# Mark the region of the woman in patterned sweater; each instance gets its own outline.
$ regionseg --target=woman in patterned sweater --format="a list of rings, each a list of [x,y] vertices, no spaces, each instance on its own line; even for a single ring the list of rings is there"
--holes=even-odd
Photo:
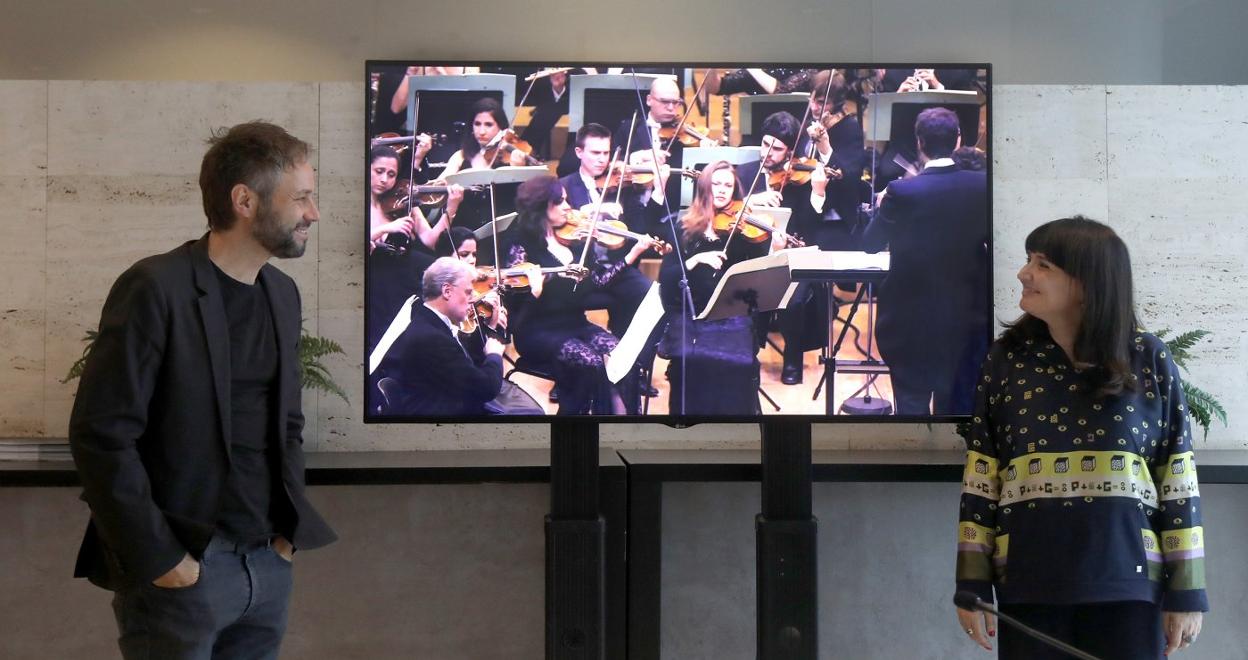
[[[1198,635],[1207,606],[1199,493],[1186,407],[1176,366],[1160,340],[1139,330],[1134,310],[1130,261],[1126,246],[1109,227],[1078,216],[1041,225],[1026,240],[1027,262],[1017,275],[1024,286],[1020,306],[1025,313],[993,344],[978,383],[961,500],[956,586],[992,603],[994,590],[1002,612],[1102,658],[1154,658],[1189,645]],[[1000,658],[1068,658],[1008,628],[1001,628]],[[994,616],[957,610],[965,633],[986,649],[996,631]]]

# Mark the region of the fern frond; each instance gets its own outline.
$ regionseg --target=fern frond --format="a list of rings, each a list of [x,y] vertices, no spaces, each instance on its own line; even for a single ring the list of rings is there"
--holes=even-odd
[[[1198,329],[1182,333],[1173,338],[1164,341],[1175,363],[1182,368],[1186,369],[1186,361],[1191,355],[1190,351],[1199,341],[1211,333],[1208,331]]]
[[[308,334],[305,329],[301,336],[298,351],[302,386],[338,396],[349,404],[349,400],[344,390],[336,384],[327,368],[318,359],[335,353],[345,355],[345,352],[337,342],[326,338]]]
[[[98,336],[98,331],[94,330],[88,330],[82,341],[86,343],[81,356],[72,364],[64,379],[60,379],[60,383],[66,384],[75,379],[80,378],[85,368],[86,363],[91,350]]]
[[[1225,410],[1217,399],[1212,395],[1184,380],[1182,384],[1187,403],[1189,414],[1203,429],[1203,438],[1207,440],[1207,437],[1213,418],[1217,418],[1225,428],[1227,424],[1227,415]]]

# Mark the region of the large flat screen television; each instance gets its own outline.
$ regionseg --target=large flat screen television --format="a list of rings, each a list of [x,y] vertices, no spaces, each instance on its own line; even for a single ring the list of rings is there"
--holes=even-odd
[[[371,61],[366,63],[363,230],[365,245],[365,421],[374,422],[552,421],[556,415],[681,424],[709,421],[957,421],[971,414],[978,369],[993,333],[991,262],[991,71],[985,63],[685,63],[681,64]]]

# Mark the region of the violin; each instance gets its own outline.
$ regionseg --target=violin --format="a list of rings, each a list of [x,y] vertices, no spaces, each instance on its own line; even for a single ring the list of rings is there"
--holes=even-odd
[[[616,189],[621,185],[629,185],[641,187],[651,187],[655,179],[654,167],[648,164],[638,165],[627,165],[623,163],[619,163],[611,169],[595,179],[597,186],[604,191]],[[687,168],[680,170],[680,175],[695,179],[701,174],[698,170]]]
[[[850,113],[847,108],[843,107],[837,113],[825,112],[820,117],[818,122],[812,122],[812,128],[815,128],[813,137],[816,141],[821,139],[834,127]]]
[[[411,185],[410,180],[404,178],[397,180],[394,186],[381,197],[380,202],[388,217],[395,219],[408,214],[409,197],[414,195],[416,204],[428,207],[434,207],[444,205],[450,187],[444,184]],[[478,190],[480,186],[468,186],[465,190]]]
[[[533,265],[527,262],[522,262],[497,272],[493,267],[479,267],[479,277],[483,273],[487,273],[491,287],[495,286],[496,278],[501,275],[502,281],[502,288],[507,291],[524,291],[530,288],[528,270]],[[566,266],[552,267],[544,267],[539,269],[542,275],[555,274],[579,281],[584,279],[588,274],[588,269],[576,264],[571,264]],[[477,285],[474,281],[474,290]]]
[[[670,142],[674,138],[686,147],[699,147],[704,139],[719,145],[720,141],[710,137],[706,128],[695,124],[682,124],[678,135],[676,126],[664,126],[659,128],[659,136],[661,140]]]
[[[659,239],[643,234],[630,231],[624,222],[617,220],[600,217],[596,224],[594,237],[601,245],[611,250],[621,247],[627,241],[649,239],[652,243],[652,249],[664,256],[672,250],[670,245]],[[591,219],[578,210],[571,210],[565,215],[566,223],[555,230],[556,240],[566,246],[581,240],[582,228],[587,228]]]
[[[485,299],[491,291],[495,290],[497,282],[494,269],[490,267],[479,267],[472,283],[474,292],[472,298],[473,313],[466,316],[464,320],[460,322],[460,331],[466,334],[473,334],[483,322],[485,328],[505,343],[507,339],[504,334],[490,327],[494,321],[496,309],[493,303]]]
[[[738,228],[736,233],[749,243],[762,243],[771,239],[772,234],[776,233],[785,239],[786,247],[804,247],[804,242],[792,235],[779,230],[772,224],[772,219],[768,216],[754,215],[748,211],[741,213],[744,204],[743,200],[733,200],[724,208],[718,211],[712,220],[712,225],[715,232],[723,237],[732,233],[734,228]],[[738,227],[738,216],[740,216],[740,226]]]
[[[388,145],[392,146],[401,158],[416,139],[414,136],[405,136],[395,132],[383,132],[374,137],[371,141],[371,146]],[[448,138],[447,134],[421,134],[430,136],[432,146],[436,146],[445,144]]]
[[[495,167],[509,164],[509,155],[516,150],[525,155],[525,165],[543,165],[541,161],[532,156],[533,149],[532,145],[522,139],[508,128],[498,134],[491,142],[491,144],[482,150],[482,158],[488,163],[493,163]]]
[[[841,171],[834,167],[823,165],[814,158],[800,158],[795,156],[787,162],[784,167],[768,174],[768,186],[773,189],[780,189],[789,184],[802,185],[810,181],[815,170],[821,166],[828,179],[840,179],[842,175]]]

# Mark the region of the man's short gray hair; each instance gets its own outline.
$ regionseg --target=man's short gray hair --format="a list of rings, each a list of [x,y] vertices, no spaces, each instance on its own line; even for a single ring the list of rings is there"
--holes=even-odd
[[[422,296],[425,301],[430,301],[440,296],[444,285],[452,285],[461,277],[465,276],[472,280],[476,273],[474,268],[465,262],[455,257],[445,256],[437,259],[428,267],[423,276],[422,283]]]

